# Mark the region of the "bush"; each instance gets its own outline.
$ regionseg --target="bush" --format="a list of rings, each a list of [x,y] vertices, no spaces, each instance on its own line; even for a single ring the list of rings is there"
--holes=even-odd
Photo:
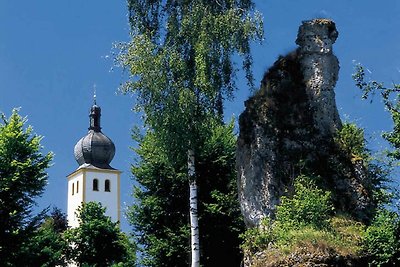
[[[330,193],[322,190],[317,187],[315,179],[309,177],[301,176],[296,179],[294,187],[294,194],[290,197],[284,195],[281,199],[281,204],[277,206],[275,222],[268,218],[263,220],[259,228],[249,229],[241,236],[244,240],[242,247],[246,255],[257,255],[257,252],[262,252],[262,258],[253,260],[258,263],[253,266],[262,266],[267,263],[271,266],[278,266],[282,264],[290,264],[292,255],[299,255],[305,259],[311,255],[318,255],[324,258],[345,258],[350,257],[363,261],[368,259],[370,266],[397,266],[400,262],[400,216],[395,212],[385,209],[378,210],[371,224],[367,226],[360,222],[356,221],[347,215],[341,214],[333,215],[333,207],[330,200]]]
[[[389,263],[395,264],[395,262],[400,262],[397,258],[399,254],[400,245],[399,240],[399,215],[393,212],[384,209],[379,211],[378,211],[371,225],[367,228],[365,238],[363,245],[364,249],[371,257],[371,263],[375,266],[381,266],[382,264]]]
[[[305,225],[309,225],[317,229],[321,229],[326,227],[328,223],[328,220],[334,209],[331,200],[331,193],[318,188],[314,179],[306,176],[299,176],[295,181],[294,187],[295,191],[293,197],[282,196],[280,205],[277,207],[276,214],[277,221],[284,226],[286,225],[290,227],[297,227]]]
[[[273,230],[273,226],[272,222],[270,218],[266,218],[261,221],[260,228],[251,228],[245,231],[240,237],[243,241],[241,247],[245,252],[254,253],[268,248],[268,245],[275,240]]]
[[[364,137],[364,130],[358,127],[352,123],[344,123],[342,128],[336,132],[335,143],[338,144],[342,151],[352,158],[355,159],[360,159],[367,160],[369,157],[369,153],[366,147],[366,141]]]
[[[282,196],[280,205],[277,206],[275,222],[268,218],[263,220],[259,228],[248,229],[242,236],[244,240],[242,247],[246,255],[254,255],[262,250],[263,254],[262,260],[257,263],[262,264],[268,262],[270,265],[273,261],[278,265],[287,261],[293,255],[302,255],[306,257],[313,254],[329,258],[329,257],[357,255],[360,252],[365,226],[345,216],[333,216],[334,209],[331,200],[331,193],[318,188],[315,178],[300,176],[295,180],[294,189],[294,194],[291,196]]]

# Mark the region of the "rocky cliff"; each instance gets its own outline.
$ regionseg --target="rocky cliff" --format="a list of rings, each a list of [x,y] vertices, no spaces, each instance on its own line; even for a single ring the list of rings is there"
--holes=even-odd
[[[338,77],[339,63],[331,48],[339,35],[334,22],[322,18],[303,22],[299,29],[296,42],[298,47],[295,51],[279,58],[263,77],[259,91],[245,102],[245,110],[241,115],[239,121],[240,133],[237,145],[237,160],[239,199],[246,224],[250,227],[258,226],[262,218],[274,216],[275,208],[283,194],[290,194],[294,179],[301,174],[312,175],[321,178],[321,186],[332,192],[333,200],[336,209],[348,213],[361,220],[365,220],[371,207],[371,194],[368,189],[369,182],[361,161],[343,152],[335,141],[335,134],[342,126],[335,102],[334,88]]]

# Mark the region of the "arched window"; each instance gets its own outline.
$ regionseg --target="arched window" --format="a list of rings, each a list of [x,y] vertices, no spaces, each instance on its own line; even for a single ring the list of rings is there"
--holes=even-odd
[[[98,191],[98,179],[93,179],[93,191]]]
[[[77,194],[79,191],[79,181],[77,181],[76,192]]]
[[[74,195],[75,188],[74,187],[74,183],[72,183],[72,195]]]
[[[105,190],[106,192],[110,192],[110,180],[106,179],[105,182]]]

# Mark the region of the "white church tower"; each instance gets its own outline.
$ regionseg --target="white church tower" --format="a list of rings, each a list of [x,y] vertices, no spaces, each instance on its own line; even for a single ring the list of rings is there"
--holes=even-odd
[[[76,214],[77,209],[82,203],[86,203],[91,201],[100,202],[106,209],[106,215],[111,217],[112,221],[120,221],[120,171],[111,167],[110,164],[115,154],[115,146],[111,139],[102,133],[100,125],[101,110],[94,99],[94,104],[91,108],[89,117],[90,123],[89,132],[76,143],[74,150],[74,154],[79,166],[74,172],[67,176],[68,180],[68,206],[67,213],[69,226],[76,228],[79,224]]]

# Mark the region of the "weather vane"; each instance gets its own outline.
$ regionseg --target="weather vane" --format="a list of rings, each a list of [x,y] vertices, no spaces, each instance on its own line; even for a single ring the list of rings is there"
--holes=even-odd
[[[93,87],[94,95],[93,93],[94,105],[98,104],[96,102],[96,84],[94,84]]]

